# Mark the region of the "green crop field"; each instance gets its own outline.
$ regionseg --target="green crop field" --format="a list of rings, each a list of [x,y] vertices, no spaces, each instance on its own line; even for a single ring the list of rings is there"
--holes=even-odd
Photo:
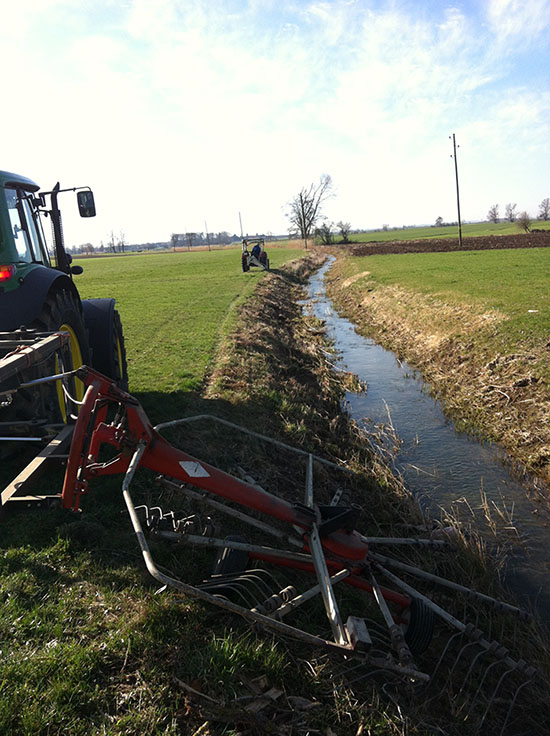
[[[396,284],[410,290],[440,296],[447,300],[475,304],[485,308],[500,310],[508,317],[503,327],[509,340],[526,339],[537,341],[547,338],[550,330],[550,250],[546,248],[445,253],[403,254],[355,259],[354,271],[368,270],[375,281],[383,285]]]
[[[200,387],[219,340],[231,327],[236,305],[248,296],[264,272],[257,269],[242,273],[240,251],[235,249],[222,250],[131,255],[127,257],[83,259],[84,273],[76,282],[83,298],[115,297],[121,315],[126,343],[131,393],[148,394],[140,397],[152,415],[161,396],[178,393],[171,406],[181,410],[182,392],[197,391]],[[270,266],[273,270],[287,261],[302,256],[303,251],[269,247]]]
[[[394,241],[438,238],[458,238],[458,226],[445,226],[439,227],[429,226],[421,227],[405,227],[396,229],[369,231],[351,234],[350,239],[355,242],[387,242]],[[516,234],[520,232],[516,223],[505,222],[497,223],[482,222],[462,224],[462,234],[465,238],[470,237],[508,235]],[[550,230],[550,222],[536,222],[532,226],[541,229]]]

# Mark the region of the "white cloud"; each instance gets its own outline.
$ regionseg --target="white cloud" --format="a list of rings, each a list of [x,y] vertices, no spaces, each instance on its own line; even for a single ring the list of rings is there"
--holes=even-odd
[[[494,33],[502,37],[516,36],[525,42],[530,37],[545,33],[550,26],[550,6],[547,0],[489,0],[487,11],[487,16]]]
[[[234,0],[134,0],[125,6],[110,0],[101,0],[84,9],[67,0],[49,0],[47,13],[33,0],[33,15],[25,18],[21,37],[5,39],[12,49],[24,45],[28,52],[19,58],[17,74],[8,75],[5,90],[12,114],[0,121],[4,140],[15,141],[1,164],[49,183],[59,176],[63,185],[90,184],[97,190],[98,219],[84,224],[99,238],[122,228],[131,240],[163,239],[173,231],[200,230],[206,218],[211,229],[238,231],[238,211],[247,231],[285,231],[284,205],[291,195],[326,171],[333,176],[338,194],[327,209],[330,216],[364,226],[395,222],[433,221],[437,215],[453,219],[454,195],[448,135],[455,131],[463,148],[466,200],[465,217],[477,216],[477,200],[487,196],[474,181],[482,179],[486,189],[509,178],[500,160],[508,162],[518,200],[547,196],[541,189],[548,155],[548,88],[530,87],[509,76],[516,68],[516,51],[472,14],[451,5],[429,16],[427,8],[413,14],[408,4],[346,1]],[[487,12],[488,25],[505,28],[503,17],[526,23],[519,4],[494,1]],[[548,68],[548,54],[539,50],[535,60]]]

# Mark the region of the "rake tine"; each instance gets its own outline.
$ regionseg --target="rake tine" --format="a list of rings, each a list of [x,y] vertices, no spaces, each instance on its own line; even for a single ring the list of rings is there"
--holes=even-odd
[[[495,699],[497,693],[502,683],[506,676],[513,672],[515,668],[510,668],[503,673],[498,682],[492,694],[481,720],[479,724],[479,728],[481,728],[490,709]]]
[[[474,696],[467,714],[467,719],[472,713],[477,700],[477,698],[480,693],[482,689],[487,676],[492,669],[497,666],[503,664],[502,660],[496,660],[496,661],[488,665],[475,692]]]
[[[524,687],[532,682],[534,678],[529,678],[531,679],[526,680],[517,688],[507,712],[501,731],[499,736],[504,736],[506,726],[518,696],[520,692]]]
[[[472,672],[477,664],[478,660],[488,653],[488,650],[481,649],[481,651],[477,653],[473,659],[467,672],[465,676],[461,687],[458,693],[458,697],[461,695]]]
[[[467,649],[478,646],[478,644],[475,640],[474,642],[470,642],[465,644],[460,650],[448,675],[447,681],[449,684],[453,674],[463,654]]]
[[[260,595],[267,597],[271,596],[273,591],[268,587],[267,583],[258,576],[249,574],[246,572],[238,576],[242,581],[250,584],[250,586],[256,589]]]
[[[485,638],[484,633],[470,624],[467,625],[457,619],[441,607],[424,595],[379,564],[375,563],[377,568],[396,585],[413,597],[417,597],[421,600],[439,616],[446,622],[460,631],[466,633],[470,638],[474,638],[484,649],[490,650],[494,648],[494,643]],[[513,668],[519,666],[519,662],[517,662],[509,656],[509,651],[505,647],[499,646],[494,651],[497,656],[509,667]]]
[[[460,638],[464,635],[462,631],[459,631],[454,634],[450,636],[444,649],[440,657],[432,674],[432,682],[435,682],[435,677],[444,658],[453,641],[458,638]]]
[[[237,585],[234,583],[230,584],[221,582],[208,586],[201,589],[213,592],[215,594],[220,595],[220,593],[216,593],[216,590],[227,591],[231,591],[239,597],[247,607],[250,607],[251,601],[243,591],[244,591],[248,594],[251,592],[244,586]],[[252,598],[252,606],[255,602]],[[224,598],[228,596],[222,594]]]

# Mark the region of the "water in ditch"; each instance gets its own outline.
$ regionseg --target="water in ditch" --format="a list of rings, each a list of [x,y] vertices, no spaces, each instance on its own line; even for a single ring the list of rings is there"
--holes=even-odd
[[[481,442],[456,430],[454,424],[444,416],[441,406],[430,395],[428,386],[410,366],[397,360],[396,356],[373,341],[358,334],[350,321],[338,315],[325,291],[324,277],[332,262],[328,261],[310,280],[306,309],[326,323],[328,337],[333,340],[339,356],[339,367],[356,375],[368,388],[362,393],[348,392],[346,396],[347,409],[353,418],[369,432],[373,432],[377,425],[391,423],[399,440],[392,455],[394,470],[402,476],[407,487],[426,505],[450,509],[455,504],[479,510],[483,494],[492,508],[493,501],[501,510],[512,512],[511,523],[504,521],[493,507],[493,515],[511,542],[513,552],[506,581],[527,608],[536,608],[543,619],[550,624],[550,515],[529,498],[524,487],[508,473],[503,450],[495,445]],[[477,510],[478,524],[482,523],[483,513]]]

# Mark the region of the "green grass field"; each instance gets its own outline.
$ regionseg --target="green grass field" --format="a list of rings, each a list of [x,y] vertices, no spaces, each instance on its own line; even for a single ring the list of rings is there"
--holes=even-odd
[[[278,647],[269,640],[257,643],[245,630],[226,632],[217,612],[206,611],[192,600],[182,607],[155,593],[155,587],[146,575],[130,528],[121,515],[120,476],[97,483],[84,522],[62,510],[17,509],[3,518],[0,540],[0,733],[27,736],[62,734],[70,736],[97,734],[178,734],[186,731],[185,694],[166,673],[182,667],[190,681],[200,677],[204,688],[232,687],[235,673],[246,669],[252,676],[283,677]],[[244,302],[264,275],[263,271],[242,272],[238,249],[207,252],[148,254],[129,257],[88,259],[77,282],[82,297],[115,297],[123,320],[129,359],[130,391],[138,394],[153,421],[181,416],[182,401],[200,390],[221,337],[236,323],[235,305]],[[302,256],[303,252],[273,248],[269,249],[272,271],[288,260]],[[60,491],[63,476],[57,474],[42,481],[43,488]],[[170,553],[161,560],[168,564],[172,562]]]
[[[434,226],[414,227],[405,227],[396,229],[369,231],[354,234],[349,238],[355,242],[386,242],[398,240],[409,240],[439,238],[458,238],[458,225],[438,227]],[[462,237],[474,237],[496,235],[507,235],[520,233],[516,223],[503,222],[499,223],[479,222],[481,223],[470,223],[462,225]],[[537,222],[532,227],[550,229],[550,222]]]
[[[176,594],[156,595],[156,585],[147,574],[120,497],[120,477],[99,479],[84,500],[81,521],[60,510],[17,509],[3,518],[0,539],[0,653],[0,734],[19,736],[96,736],[177,736],[184,734],[274,733],[280,723],[262,719],[234,702],[258,678],[311,704],[311,733],[399,733],[406,725],[400,712],[373,697],[361,701],[332,677],[330,664],[322,657],[313,668],[311,651],[267,636],[256,637],[243,622]],[[264,272],[241,273],[239,251],[145,254],[128,258],[90,259],[77,283],[83,297],[116,297],[126,333],[131,392],[138,393],[153,421],[181,415],[181,401],[199,392],[222,339],[237,322],[237,305],[247,301]],[[265,406],[285,428],[291,419],[308,430],[312,415],[323,428],[325,444],[341,440],[340,390],[326,360],[307,341],[322,337],[305,324],[295,341],[283,342],[299,319],[299,306],[285,317],[285,296],[279,301],[272,295],[260,304],[269,314],[267,327],[279,326],[280,334],[238,321],[241,353],[227,391],[241,392],[239,401]],[[425,289],[434,284],[437,260],[454,254],[429,256],[397,256],[353,261],[364,268],[380,261],[380,278],[398,278],[382,271],[384,262],[403,260],[399,278],[425,280]],[[181,555],[151,539],[158,564],[180,574],[205,568],[210,562],[202,551],[185,549]],[[171,500],[150,491],[154,480],[143,470],[144,478],[135,482],[143,503],[156,498],[163,506]],[[286,260],[302,256],[304,252],[269,248],[273,271]],[[472,274],[472,263],[444,267],[448,290],[454,290],[453,273]],[[432,703],[411,734],[424,734],[435,717]],[[368,481],[368,504],[371,509],[374,497],[391,495],[387,484],[379,488]],[[272,370],[249,373],[251,352],[260,367],[268,355]],[[532,279],[539,278],[547,263],[531,263]],[[287,404],[295,405],[296,417],[282,402],[285,389]],[[501,256],[501,251],[474,255],[480,258]],[[276,289],[295,280],[278,278]],[[361,468],[372,467],[360,453]],[[409,507],[407,498],[391,509]],[[219,406],[210,398],[201,408]],[[258,337],[265,333],[272,337],[263,343]],[[202,692],[190,696],[188,685]],[[293,718],[299,704],[287,709]],[[281,484],[290,470],[282,468]],[[476,566],[467,567],[469,580]],[[238,385],[245,371],[244,389]],[[336,457],[343,457],[336,443]]]
[[[407,289],[462,303],[472,303],[484,309],[496,309],[508,317],[502,328],[507,341],[530,341],[536,344],[547,339],[550,332],[550,250],[545,248],[486,251],[466,251],[458,253],[408,254],[385,256],[372,256],[356,259],[353,268],[357,271],[368,270],[375,281],[383,285],[396,284]]]
[[[265,272],[254,269],[244,274],[241,269],[240,250],[233,249],[211,251],[135,254],[128,257],[83,259],[84,273],[75,280],[83,298],[115,297],[121,315],[125,337],[131,393],[154,393],[157,397],[178,392],[178,399],[182,399],[182,392],[199,390],[219,340],[232,326],[236,307],[249,295]],[[271,269],[303,255],[303,251],[280,248],[268,248]],[[149,402],[146,409],[155,411],[151,405],[158,402]]]
[[[433,226],[424,227],[407,227],[395,229],[370,231],[353,234],[349,238],[355,242],[384,242],[422,239],[443,238],[458,238],[458,226],[437,227]],[[464,238],[496,235],[511,235],[521,232],[518,228],[517,223],[503,222],[497,223],[482,222],[462,224],[462,234]],[[537,222],[532,223],[534,228],[550,230],[550,222]]]

